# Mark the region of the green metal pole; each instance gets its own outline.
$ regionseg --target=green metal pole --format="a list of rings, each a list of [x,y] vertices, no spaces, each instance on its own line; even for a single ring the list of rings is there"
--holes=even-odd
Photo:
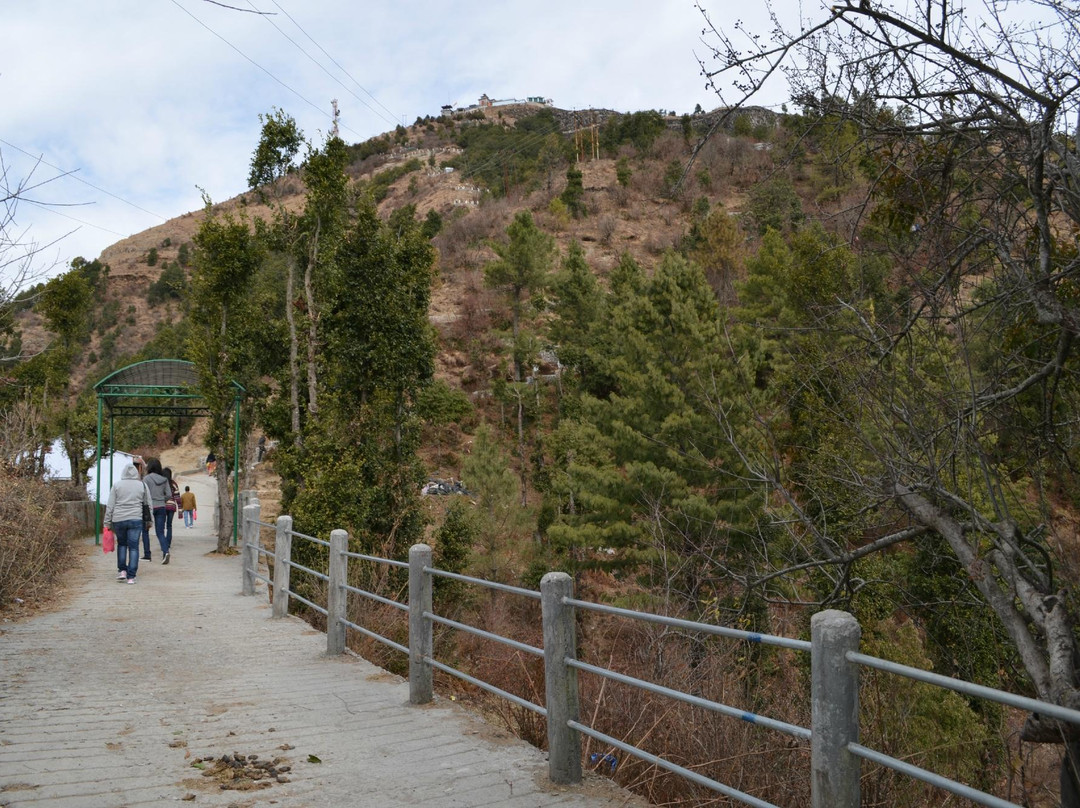
[[[114,417],[110,411],[109,428],[109,446],[110,466],[109,464],[110,478],[109,483],[111,488],[114,483],[114,464],[113,460],[114,452]]]
[[[103,408],[100,394],[97,399],[97,412],[96,461],[97,465],[95,478],[96,486],[96,493],[94,505],[95,509],[95,545],[100,544],[101,536],[101,508],[100,504],[101,496],[101,480],[102,420]]]
[[[232,541],[234,547],[237,543],[239,516],[239,501],[238,497],[239,487],[240,465],[240,397],[234,399],[235,404],[234,421],[234,462],[233,467],[234,483],[233,516],[233,530]]]

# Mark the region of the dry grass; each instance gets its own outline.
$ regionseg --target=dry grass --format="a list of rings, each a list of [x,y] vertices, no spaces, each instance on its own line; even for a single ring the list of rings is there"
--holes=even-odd
[[[57,492],[39,480],[18,476],[0,467],[0,608],[15,599],[40,601],[59,581],[70,556],[65,550],[70,524],[62,521],[56,514]]]

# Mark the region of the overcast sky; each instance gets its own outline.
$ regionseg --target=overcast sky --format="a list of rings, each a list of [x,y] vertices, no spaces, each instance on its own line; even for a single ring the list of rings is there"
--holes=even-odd
[[[6,2],[0,20],[0,147],[10,183],[31,176],[33,185],[60,176],[34,190],[18,208],[18,230],[42,246],[70,233],[45,253],[62,270],[75,255],[95,259],[107,245],[200,206],[199,186],[218,202],[244,192],[250,157],[259,137],[258,115],[279,107],[295,117],[307,136],[320,142],[330,125],[331,98],[340,101],[342,138],[355,143],[437,111],[444,104],[471,105],[483,92],[495,99],[543,95],[562,108],[608,107],[622,111],[712,109],[720,103],[705,87],[695,55],[706,53],[700,39],[702,21],[691,0],[549,0],[545,2],[452,2],[429,0],[361,3],[333,0],[228,0],[231,5],[274,13],[265,16],[233,10],[202,0],[52,0],[45,2]],[[710,7],[715,20],[729,5],[718,0]],[[65,205],[42,208],[29,200]]]

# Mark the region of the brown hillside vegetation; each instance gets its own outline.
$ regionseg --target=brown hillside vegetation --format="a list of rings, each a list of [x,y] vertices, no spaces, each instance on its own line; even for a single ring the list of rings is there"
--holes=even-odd
[[[760,110],[735,131],[719,131],[701,150],[682,187],[672,187],[694,146],[678,119],[665,119],[666,130],[647,146],[620,145],[617,154],[581,158],[584,216],[574,219],[559,199],[568,183],[565,163],[548,176],[488,189],[462,166],[456,135],[479,119],[461,116],[453,124],[422,122],[385,137],[395,148],[358,160],[346,170],[353,182],[367,183],[389,169],[420,166],[390,183],[378,205],[382,218],[411,205],[421,220],[432,210],[440,215],[443,229],[432,239],[438,255],[428,317],[437,334],[436,378],[467,394],[469,415],[457,422],[425,427],[419,458],[430,477],[462,479],[469,457],[476,457],[480,424],[499,424],[500,456],[514,471],[516,516],[506,520],[497,539],[473,539],[465,572],[535,587],[550,537],[542,536],[543,491],[538,481],[547,449],[514,442],[514,416],[497,391],[513,378],[507,368],[508,303],[484,283],[484,270],[518,212],[528,210],[540,229],[554,238],[560,261],[576,242],[603,288],[623,255],[630,255],[649,276],[672,251],[697,256],[687,245],[705,210],[727,212],[733,266],[725,294],[707,268],[705,274],[722,303],[734,301],[733,283],[746,277],[746,258],[761,246],[764,227],[755,222],[755,190],[777,179],[808,218],[841,243],[857,244],[867,183],[851,166],[852,156],[796,152],[779,118]],[[694,707],[679,705],[601,679],[582,677],[582,705],[590,726],[635,743],[785,807],[809,804],[809,746]],[[798,655],[584,614],[579,621],[580,656],[589,662],[797,725],[809,725],[808,665]],[[1023,716],[1010,713],[982,721],[967,703],[918,685],[902,690],[869,673],[862,697],[869,745],[918,763],[930,758],[959,778],[1024,794],[1025,805],[1054,804],[1047,776],[1055,750],[1013,743]],[[110,267],[105,304],[116,312],[116,332],[95,331],[73,376],[73,394],[104,372],[88,358],[105,354],[104,340],[122,342],[124,355],[137,351],[166,325],[185,317],[183,301],[150,306],[147,290],[192,241],[205,214],[195,210],[108,247],[99,258]],[[590,543],[575,548],[577,597],[722,622],[738,610],[739,627],[791,636],[805,635],[809,610],[795,583],[782,599],[762,600],[758,614],[723,601],[737,587],[723,557],[715,560],[692,611],[647,573],[606,566],[612,547]],[[529,656],[467,635],[438,631],[436,654],[481,679],[536,703],[543,703],[543,665]],[[535,606],[498,592],[446,600],[450,617],[535,646],[542,644]],[[931,668],[922,626],[888,595],[868,608],[879,645],[866,650]],[[717,805],[715,795],[643,762],[621,755],[615,779],[663,805]],[[438,685],[540,746],[546,743],[543,723],[534,714],[444,676]],[[922,808],[940,803],[941,793],[880,768],[865,776],[864,803]],[[258,491],[265,522],[279,514],[282,494],[272,451],[264,464],[253,464],[254,436],[249,440],[241,486]],[[562,380],[551,354],[541,350],[539,372],[551,385],[534,384],[537,431],[548,426],[562,402]],[[195,465],[203,454],[204,422],[181,438],[163,433],[157,450],[181,466]],[[398,641],[408,629],[399,611],[361,603],[348,618]],[[476,497],[432,496],[422,499],[427,524],[417,530],[439,553],[439,531],[455,501],[475,504]],[[272,208],[253,190],[215,205],[215,211],[254,221],[273,218]],[[402,657],[369,640],[355,639],[356,650],[392,671],[402,672]],[[291,212],[305,205],[303,179],[290,174],[272,190]],[[20,313],[25,346],[40,350],[52,339],[33,311]],[[484,122],[507,126],[536,112],[535,107],[485,109]],[[563,133],[614,113],[554,111]],[[1052,515],[1054,541],[1076,536],[1076,522],[1064,509]],[[401,597],[400,583],[390,575],[376,583],[384,597]],[[918,272],[922,255],[909,254],[896,274]],[[948,726],[940,729],[925,717],[947,711]],[[717,532],[737,532],[726,516],[716,518]],[[305,594],[318,603],[325,594],[316,581]],[[586,742],[586,757],[609,752],[594,742]],[[892,732],[911,723],[916,740]],[[540,304],[536,322],[554,316]],[[318,626],[323,617],[313,613],[305,616]]]
[[[495,256],[485,242],[501,237],[517,210],[530,209],[540,225],[554,235],[562,253],[573,239],[583,244],[587,261],[603,277],[625,251],[647,267],[678,243],[689,227],[689,202],[701,196],[737,215],[747,189],[773,169],[773,159],[750,140],[720,133],[707,148],[697,164],[712,171],[711,189],[692,182],[677,199],[668,197],[663,170],[673,160],[686,160],[689,150],[682,137],[671,134],[662,137],[649,154],[638,154],[627,146],[624,156],[633,156],[636,165],[629,187],[621,187],[616,180],[616,159],[594,159],[581,164],[588,217],[562,220],[548,211],[549,204],[565,189],[566,177],[558,174],[551,188],[524,193],[516,189],[506,198],[494,198],[459,172],[444,172],[442,164],[460,150],[440,142],[429,150],[410,148],[371,158],[349,170],[354,180],[369,180],[378,172],[433,153],[437,165],[395,180],[378,208],[386,215],[405,204],[414,205],[420,218],[433,209],[443,216],[446,225],[435,244],[439,247],[438,280],[432,294],[431,320],[444,337],[452,336],[456,325],[475,316],[478,301],[483,315],[491,306],[482,288],[482,266]],[[124,352],[137,352],[163,323],[174,322],[181,316],[175,303],[151,307],[147,302],[147,289],[161,274],[164,264],[178,261],[180,246],[190,243],[203,217],[202,210],[188,212],[108,246],[98,258],[110,268],[106,300],[118,302]],[[214,211],[254,220],[272,218],[272,210],[252,191],[214,204]],[[37,314],[30,310],[19,315],[24,344],[30,353],[43,349],[52,340]],[[303,185],[297,178],[282,180],[283,205],[295,212],[303,207]],[[451,350],[439,356],[440,376],[462,380],[461,355]],[[484,111],[488,118],[511,126],[518,116],[536,112],[534,107],[521,106]],[[96,373],[91,363],[82,363],[72,373],[76,390]],[[93,333],[85,354],[100,353],[102,334]],[[421,126],[408,127],[409,139],[426,140]],[[152,249],[158,252],[155,266],[146,261]]]

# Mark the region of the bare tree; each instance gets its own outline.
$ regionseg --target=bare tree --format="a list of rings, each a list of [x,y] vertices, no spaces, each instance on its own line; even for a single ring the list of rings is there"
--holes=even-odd
[[[42,245],[31,238],[29,228],[20,226],[18,212],[20,203],[39,204],[51,204],[36,198],[36,191],[57,178],[38,180],[34,178],[41,164],[40,160],[23,176],[11,171],[0,149],[0,336],[12,328],[11,315],[17,296],[50,274],[58,262],[42,261],[46,251],[55,246],[62,237]],[[20,352],[15,355],[0,355],[0,362],[25,358]],[[0,346],[0,354],[9,353]]]
[[[842,440],[821,448],[812,464],[814,473],[794,483],[778,459],[784,450],[766,417],[759,417],[760,450],[751,452],[719,399],[714,409],[743,453],[746,477],[772,487],[772,502],[801,550],[785,568],[761,568],[743,578],[757,587],[800,569],[828,571],[839,593],[867,583],[850,577],[856,560],[911,538],[933,536],[957,559],[1007,635],[1035,692],[1043,699],[1080,709],[1076,568],[1064,546],[1047,540],[1055,473],[1072,474],[1076,458],[1077,338],[1080,321],[1076,233],[1080,231],[1080,70],[1080,14],[1073,5],[1055,0],[896,3],[840,0],[803,20],[770,3],[770,31],[715,24],[700,4],[711,61],[702,63],[704,74],[724,102],[739,108],[771,82],[786,78],[793,99],[808,115],[853,121],[874,164],[864,215],[879,214],[897,283],[906,293],[895,312],[875,312],[840,296],[818,311],[821,325],[846,330],[826,360],[807,372],[806,384],[832,391],[823,420]],[[1080,728],[1032,715],[1024,729],[1025,740],[1065,743],[1061,805],[1080,806]],[[841,490],[861,515],[875,514],[857,537],[842,534],[822,515]]]

